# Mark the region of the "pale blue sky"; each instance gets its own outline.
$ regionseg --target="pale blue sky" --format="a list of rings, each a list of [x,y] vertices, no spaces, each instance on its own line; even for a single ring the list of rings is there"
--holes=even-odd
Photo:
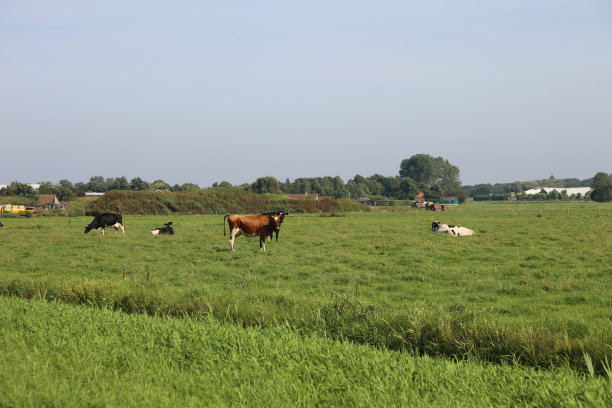
[[[299,177],[340,176],[345,182],[354,175],[398,175],[400,161],[418,153],[441,156],[460,168],[462,184],[494,183],[543,178],[591,177],[600,170],[612,174],[612,2],[605,0],[505,0],[291,1],[52,1],[0,0],[0,184],[54,180],[88,181],[91,176],[162,179],[171,184],[190,182],[206,187],[219,180],[239,184],[272,175],[282,181]]]

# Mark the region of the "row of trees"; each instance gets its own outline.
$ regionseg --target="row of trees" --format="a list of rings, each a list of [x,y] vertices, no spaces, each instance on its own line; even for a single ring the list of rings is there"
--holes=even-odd
[[[424,183],[418,183],[407,177],[387,177],[376,174],[368,178],[358,175],[344,183],[340,177],[298,178],[292,182],[288,179],[283,183],[272,177],[264,177],[257,179],[254,183],[233,187],[228,182],[214,183],[211,188],[238,188],[261,194],[317,194],[334,198],[345,198],[356,199],[362,197],[368,197],[379,199],[384,197],[396,199],[411,199],[419,192],[423,191],[429,197],[442,197],[443,190],[437,185],[428,186]]]
[[[424,154],[417,154],[401,162],[398,176],[384,176],[377,174],[367,177],[358,175],[344,183],[340,177],[298,178],[292,182],[288,179],[283,183],[272,177],[259,178],[252,184],[238,187],[258,193],[293,194],[316,193],[323,196],[330,196],[334,198],[349,198],[356,199],[362,197],[380,198],[384,197],[403,200],[411,199],[420,192],[424,192],[428,198],[433,200],[438,199],[444,194],[455,195],[465,198],[460,190],[459,169],[441,157],[434,157]],[[233,187],[228,182],[213,183],[213,188],[224,187]]]
[[[384,176],[377,174],[367,177],[357,175],[345,183],[340,177],[297,178],[293,182],[288,179],[282,182],[273,177],[261,177],[254,182],[235,186],[226,181],[216,182],[209,188],[237,189],[262,194],[317,194],[334,198],[345,198],[356,199],[362,197],[408,200],[420,192],[424,192],[428,200],[438,200],[443,196],[458,196],[461,203],[467,197],[505,200],[510,192],[518,193],[538,186],[559,187],[559,197],[549,194],[546,199],[570,199],[583,197],[568,197],[563,195],[562,188],[591,186],[596,190],[590,195],[593,200],[611,201],[608,197],[612,194],[612,187],[608,187],[608,173],[598,173],[594,178],[585,180],[571,179],[557,179],[552,175],[548,179],[498,184],[480,184],[473,186],[462,186],[459,177],[459,169],[441,157],[435,157],[425,154],[418,154],[401,161],[398,176]],[[62,180],[57,184],[42,182],[38,191],[34,191],[29,185],[15,182],[6,188],[0,190],[0,196],[10,195],[36,197],[36,193],[54,193],[63,201],[70,201],[76,197],[85,195],[85,191],[104,192],[115,190],[131,190],[135,191],[164,190],[175,192],[190,192],[202,190],[197,184],[190,183],[170,185],[162,180],[157,180],[150,183],[138,177],[129,180],[125,177],[107,178],[96,176],[85,182],[78,182],[74,184],[67,180]],[[533,197],[525,196],[524,199],[542,199],[537,195]]]
[[[277,194],[317,194],[334,198],[345,198],[356,199],[362,197],[400,199],[411,199],[420,192],[424,192],[429,199],[436,200],[446,193],[464,197],[460,190],[459,169],[440,157],[435,158],[424,154],[417,154],[408,159],[402,160],[398,176],[384,176],[377,174],[367,177],[357,175],[345,183],[340,177],[297,178],[293,182],[288,179],[282,182],[273,177],[261,177],[252,183],[235,186],[226,181],[213,184],[211,188],[237,189],[262,194],[266,193]],[[103,192],[118,190],[144,191],[149,190],[168,190],[174,192],[188,192],[202,190],[198,185],[189,183],[181,185],[176,184],[172,186],[162,180],[157,180],[151,183],[136,177],[128,181],[127,177],[106,178],[96,175],[87,182],[78,182],[74,184],[67,180],[62,180],[56,185],[49,182],[40,183],[39,193],[55,193],[61,201],[69,201],[77,196],[83,196],[86,191]],[[0,195],[30,195],[35,196],[36,192],[28,185],[14,182],[4,191],[0,190]]]

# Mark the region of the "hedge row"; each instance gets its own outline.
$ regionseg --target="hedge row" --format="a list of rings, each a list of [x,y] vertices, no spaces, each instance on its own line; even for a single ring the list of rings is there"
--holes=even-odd
[[[114,212],[133,215],[184,214],[217,214],[240,213],[256,213],[281,210],[291,213],[307,213],[353,211],[366,211],[370,209],[350,199],[308,199],[296,200],[281,196],[262,195],[244,191],[219,189],[206,190],[186,193],[143,191],[111,191],[85,206],[87,215],[93,215],[103,212]]]

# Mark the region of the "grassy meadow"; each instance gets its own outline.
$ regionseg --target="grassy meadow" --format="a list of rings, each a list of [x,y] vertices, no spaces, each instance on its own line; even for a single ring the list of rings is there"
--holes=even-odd
[[[567,369],[539,370],[530,367],[484,364],[413,356],[409,354],[326,339],[312,335],[301,335],[286,327],[242,328],[221,323],[215,319],[151,317],[52,302],[0,297],[0,407],[36,406],[55,407],[111,406],[126,407],[276,406],[443,407],[523,406],[528,407],[603,407],[612,404],[611,379],[599,377],[581,377]]]
[[[486,363],[501,364],[486,370],[514,370],[553,369],[554,375],[569,375],[572,381],[593,381],[591,374],[608,386],[612,356],[612,205],[592,203],[537,204],[469,204],[451,212],[434,213],[422,210],[336,214],[288,214],[276,242],[268,242],[265,253],[258,251],[258,238],[237,237],[235,253],[229,250],[228,236],[223,236],[223,215],[157,216],[124,216],[125,236],[108,228],[104,237],[97,230],[83,235],[84,227],[93,217],[2,219],[5,228],[0,230],[0,295],[61,302],[160,317],[182,317],[187,322],[231,323],[231,331],[251,327],[245,335],[283,332],[287,336],[332,344],[336,347],[351,347],[395,359],[410,359],[417,355],[429,355],[428,363],[411,362],[443,366],[461,361],[483,368]],[[465,226],[477,232],[475,237],[453,237],[429,232],[432,220]],[[173,220],[175,236],[150,236],[147,231]],[[165,318],[150,324],[163,325],[181,324]]]

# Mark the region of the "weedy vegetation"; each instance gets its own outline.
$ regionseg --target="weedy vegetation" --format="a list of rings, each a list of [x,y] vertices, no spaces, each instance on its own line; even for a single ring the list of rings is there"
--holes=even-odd
[[[259,329],[222,324],[216,319],[150,317],[56,303],[0,297],[0,360],[2,364],[0,375],[1,406],[44,406],[48,407],[115,406],[127,407],[164,406],[196,407],[205,406],[355,406],[471,407],[494,406],[556,407],[611,406],[610,380],[600,377],[581,378],[567,369],[539,370],[513,365],[491,365],[426,357],[417,358],[409,354],[357,345],[346,341],[334,341],[317,336],[300,334],[284,326]]]

